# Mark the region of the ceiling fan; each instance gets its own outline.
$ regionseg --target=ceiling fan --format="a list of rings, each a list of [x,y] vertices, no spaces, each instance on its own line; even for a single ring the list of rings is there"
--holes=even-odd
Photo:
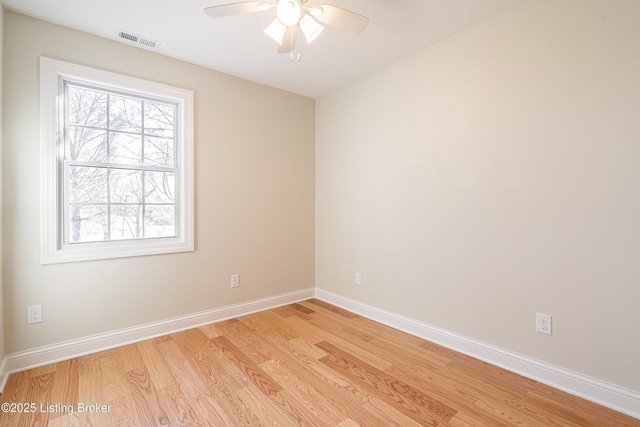
[[[308,0],[266,0],[264,1],[250,1],[231,3],[208,7],[204,9],[205,13],[214,18],[220,18],[268,10],[276,8],[276,17],[264,31],[271,38],[278,43],[278,53],[291,53],[295,48],[300,30],[304,35],[307,43],[311,43],[324,29],[323,24],[342,29],[358,35],[368,26],[369,18],[346,9],[331,5],[310,5]]]

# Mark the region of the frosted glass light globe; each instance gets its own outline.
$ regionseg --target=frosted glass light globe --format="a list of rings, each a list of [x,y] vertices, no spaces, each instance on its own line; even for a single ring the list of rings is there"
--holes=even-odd
[[[297,24],[300,19],[301,15],[301,8],[299,2],[296,0],[280,0],[277,5],[277,15],[281,22],[287,26],[293,26]]]

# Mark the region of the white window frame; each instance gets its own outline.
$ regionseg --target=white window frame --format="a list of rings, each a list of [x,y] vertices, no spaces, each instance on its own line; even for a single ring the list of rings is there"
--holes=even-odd
[[[40,57],[41,175],[41,264],[49,264],[194,251],[194,219],[193,92],[188,90],[44,57]],[[176,165],[178,169],[176,199],[177,208],[176,225],[176,237],[122,240],[64,244],[63,233],[63,181],[60,161],[64,156],[64,106],[63,85],[65,80],[103,87],[107,89],[145,97],[152,97],[177,104]]]

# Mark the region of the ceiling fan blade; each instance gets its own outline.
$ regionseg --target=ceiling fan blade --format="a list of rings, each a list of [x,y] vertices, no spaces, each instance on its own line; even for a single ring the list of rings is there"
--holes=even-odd
[[[309,13],[319,21],[325,24],[348,31],[352,33],[359,34],[366,28],[369,22],[369,18],[351,11],[336,6],[328,5],[316,5],[309,7]]]
[[[295,48],[298,37],[298,24],[293,26],[287,27],[287,31],[285,33],[282,44],[278,46],[278,53],[287,53],[292,52]]]
[[[248,1],[246,2],[232,3],[208,7],[204,8],[205,13],[214,18],[222,18],[237,15],[251,13],[269,9],[275,6],[275,3],[259,1]]]

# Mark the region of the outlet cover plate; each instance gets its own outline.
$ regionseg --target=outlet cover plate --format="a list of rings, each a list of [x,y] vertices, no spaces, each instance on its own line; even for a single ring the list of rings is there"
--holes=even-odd
[[[548,335],[552,335],[552,316],[546,314],[536,313],[536,332]]]
[[[31,324],[38,323],[42,322],[42,305],[36,305],[34,306],[30,306],[28,307],[28,311],[27,324]]]
[[[231,288],[236,288],[240,286],[239,279],[239,274],[233,274],[231,277]]]

